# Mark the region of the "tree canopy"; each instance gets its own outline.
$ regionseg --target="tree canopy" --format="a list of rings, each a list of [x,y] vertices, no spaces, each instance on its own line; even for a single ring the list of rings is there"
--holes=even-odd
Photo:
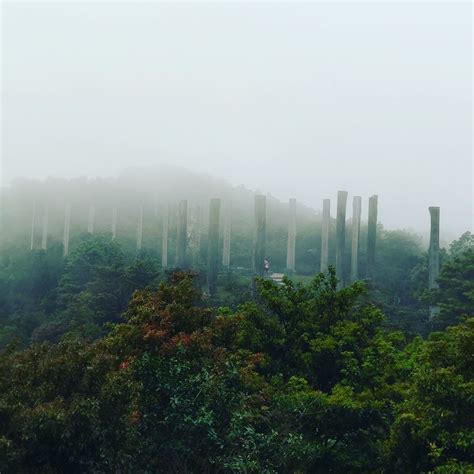
[[[339,291],[333,269],[303,285],[286,279],[281,287],[264,278],[257,281],[258,298],[235,309],[207,305],[192,273],[176,273],[158,285],[135,291],[122,320],[111,324],[109,332],[93,341],[76,332],[65,336],[58,343],[40,342],[20,352],[9,346],[0,359],[0,470],[7,472],[450,472],[471,472],[473,467],[474,322],[472,318],[443,332],[434,333],[425,341],[419,337],[409,340],[401,333],[383,328],[383,314],[370,301],[363,284],[357,283]]]

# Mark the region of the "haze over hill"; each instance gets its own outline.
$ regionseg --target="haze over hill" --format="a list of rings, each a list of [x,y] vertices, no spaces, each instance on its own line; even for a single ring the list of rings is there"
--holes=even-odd
[[[472,228],[472,164],[471,5],[467,3],[276,3],[190,4],[152,3],[39,3],[10,2],[2,4],[2,110],[3,114],[2,183],[7,184],[17,177],[113,177],[134,164],[171,163],[275,196],[285,202],[290,197],[319,210],[323,198],[334,198],[340,188],[365,198],[372,194],[380,195],[380,220],[387,228],[412,228],[425,234],[429,226],[428,205],[439,205],[442,209],[442,235],[447,241]]]
[[[0,1],[0,473],[298,473],[437,474],[474,473],[474,258],[472,84],[472,1],[211,0]]]

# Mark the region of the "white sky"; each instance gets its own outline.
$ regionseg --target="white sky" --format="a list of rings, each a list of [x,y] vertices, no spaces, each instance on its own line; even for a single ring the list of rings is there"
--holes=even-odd
[[[318,209],[324,197],[334,198],[339,188],[364,197],[379,193],[380,219],[386,227],[413,228],[423,232],[429,227],[428,205],[441,205],[444,236],[454,236],[472,228],[473,206],[472,133],[472,6],[470,2],[326,3],[185,3],[129,2],[37,3],[3,2],[2,7],[2,177],[5,184],[16,176],[43,177],[49,176],[114,175],[130,164],[170,162],[269,193],[286,201],[290,196]]]

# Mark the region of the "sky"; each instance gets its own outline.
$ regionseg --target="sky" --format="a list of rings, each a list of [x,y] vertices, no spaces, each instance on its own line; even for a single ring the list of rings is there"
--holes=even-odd
[[[167,2],[8,2],[1,3],[1,180],[6,186],[17,176],[40,178],[51,176],[114,176],[130,165],[169,163],[225,179],[285,200],[291,197],[320,210],[323,198],[335,198],[338,189],[363,197],[366,213],[367,197],[379,194],[379,220],[388,228],[405,228],[424,233],[429,229],[428,205],[441,206],[442,236],[452,238],[473,227],[472,70],[473,56],[471,3],[439,2],[261,2]]]

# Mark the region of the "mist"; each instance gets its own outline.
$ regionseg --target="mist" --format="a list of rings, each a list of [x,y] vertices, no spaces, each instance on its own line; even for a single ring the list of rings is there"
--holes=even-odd
[[[171,164],[275,196],[285,202],[293,196],[302,204],[320,210],[323,198],[335,198],[338,189],[366,198],[374,193],[380,196],[379,219],[386,228],[409,228],[425,234],[429,227],[428,205],[441,206],[441,238],[453,239],[473,226],[472,115],[472,8],[470,3],[144,3],[2,3],[2,124],[1,169],[3,186],[9,186],[15,178],[80,177],[118,177],[130,166]]]
[[[472,2],[356,1],[55,1],[0,1],[0,473],[138,473],[474,473],[474,244],[472,124]]]

